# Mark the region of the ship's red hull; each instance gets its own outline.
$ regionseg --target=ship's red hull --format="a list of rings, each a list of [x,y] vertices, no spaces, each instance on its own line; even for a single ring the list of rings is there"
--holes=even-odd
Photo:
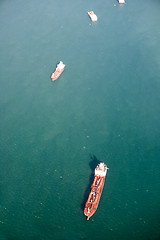
[[[54,81],[58,79],[64,70],[65,69],[60,69],[62,70],[58,69],[54,72],[53,76],[54,74],[54,77],[51,76],[52,81]]]
[[[101,196],[103,189],[105,180],[105,176],[99,176],[95,175],[95,177],[93,183],[91,187],[91,190],[87,201],[85,206],[84,213],[87,217],[87,220],[89,220],[89,219],[96,211],[98,207]]]

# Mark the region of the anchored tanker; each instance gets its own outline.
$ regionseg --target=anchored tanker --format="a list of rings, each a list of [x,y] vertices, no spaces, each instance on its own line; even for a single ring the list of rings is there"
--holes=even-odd
[[[93,183],[91,187],[91,190],[87,201],[84,210],[84,214],[86,215],[87,219],[88,220],[96,211],[98,207],[101,196],[103,190],[105,179],[107,173],[107,169],[110,169],[105,164],[101,162],[100,165],[99,163],[95,169],[95,175]]]

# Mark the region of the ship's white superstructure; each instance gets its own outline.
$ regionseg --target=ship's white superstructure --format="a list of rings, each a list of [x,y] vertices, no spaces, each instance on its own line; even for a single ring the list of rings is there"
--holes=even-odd
[[[57,69],[61,70],[65,68],[65,63],[64,65],[62,61],[60,61],[59,64],[58,64],[56,69]]]
[[[95,171],[95,175],[104,176],[106,176],[107,172],[107,169],[110,169],[108,168],[107,167],[104,163],[101,162],[96,168]]]

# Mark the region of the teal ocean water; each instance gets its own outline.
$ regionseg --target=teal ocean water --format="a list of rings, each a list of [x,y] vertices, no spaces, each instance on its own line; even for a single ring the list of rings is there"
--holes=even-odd
[[[120,5],[114,0],[89,1],[75,0],[63,1],[53,0],[44,1],[0,0],[0,7],[0,240],[96,240],[120,240],[160,240],[160,134],[160,40],[160,0],[126,0],[126,5]],[[93,178],[94,169],[99,161],[103,161],[108,165],[109,169],[100,203],[97,211],[90,221],[86,221],[83,210]],[[50,77],[60,59],[66,64],[66,69],[58,80],[52,83]],[[98,16],[98,23],[92,23],[87,14],[92,9]]]

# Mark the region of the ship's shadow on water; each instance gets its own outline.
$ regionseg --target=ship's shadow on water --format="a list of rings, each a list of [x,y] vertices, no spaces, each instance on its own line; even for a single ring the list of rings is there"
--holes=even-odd
[[[81,209],[84,210],[85,204],[88,198],[90,192],[91,186],[93,182],[94,178],[94,172],[95,168],[100,162],[95,155],[90,155],[91,161],[90,160],[89,165],[91,169],[91,173],[90,175],[88,184],[86,188],[83,196],[83,200],[81,204]]]

